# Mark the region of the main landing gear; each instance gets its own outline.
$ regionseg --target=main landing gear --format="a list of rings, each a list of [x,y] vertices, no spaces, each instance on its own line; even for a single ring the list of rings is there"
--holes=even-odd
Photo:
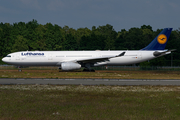
[[[91,69],[91,67],[90,63],[86,63],[88,64],[85,64],[84,68],[85,67],[83,70],[83,72],[95,72],[95,70],[93,69]]]
[[[85,68],[84,70],[83,68],[83,72],[95,72],[95,70],[93,69],[89,69]]]

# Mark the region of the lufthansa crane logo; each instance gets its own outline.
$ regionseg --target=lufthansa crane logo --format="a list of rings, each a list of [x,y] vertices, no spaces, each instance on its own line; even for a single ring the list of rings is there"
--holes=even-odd
[[[167,38],[166,35],[162,34],[161,34],[157,37],[157,41],[161,44],[165,44],[167,42]]]

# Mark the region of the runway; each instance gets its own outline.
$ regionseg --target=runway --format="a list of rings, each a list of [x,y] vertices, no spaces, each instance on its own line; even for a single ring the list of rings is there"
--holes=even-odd
[[[116,85],[120,86],[127,85],[180,85],[180,81],[179,79],[177,80],[144,80],[125,79],[38,79],[25,79],[21,78],[17,79],[5,78],[0,78],[0,84],[3,85],[26,85],[33,84],[46,85],[50,84],[48,85]]]

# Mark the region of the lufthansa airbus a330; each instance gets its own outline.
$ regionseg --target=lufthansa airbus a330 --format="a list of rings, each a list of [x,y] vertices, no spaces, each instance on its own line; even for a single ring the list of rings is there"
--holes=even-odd
[[[6,56],[1,60],[9,64],[19,66],[59,66],[59,68],[65,71],[76,70],[81,68],[85,68],[85,70],[92,71],[91,67],[100,66],[111,66],[126,65],[138,63],[156,58],[168,54],[170,54],[172,50],[164,50],[172,30],[172,28],[164,28],[160,33],[149,45],[144,48],[140,50],[129,50],[103,51],[24,51],[11,53]]]

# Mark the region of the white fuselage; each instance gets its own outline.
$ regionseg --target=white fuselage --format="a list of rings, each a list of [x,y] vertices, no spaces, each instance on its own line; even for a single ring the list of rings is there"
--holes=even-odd
[[[10,64],[20,66],[59,66],[64,62],[75,62],[82,59],[88,59],[105,57],[118,55],[119,54],[123,52],[125,52],[124,56],[111,58],[107,61],[96,62],[93,66],[110,65],[125,65],[138,63],[149,60],[155,58],[157,58],[152,54],[156,51],[150,51],[136,50],[132,51],[133,50],[129,51],[27,51],[17,52],[9,54],[10,57],[4,57],[2,60],[7,63]]]
[[[158,36],[156,36],[150,44],[144,48],[140,50],[131,50],[127,51],[123,50],[111,51],[24,51],[12,53],[3,58],[2,61],[6,62],[6,63],[18,66],[59,66],[59,69],[66,70],[64,71],[74,70],[81,69],[79,68],[85,67],[84,71],[88,70],[92,72],[91,67],[98,66],[104,66],[102,65],[111,66],[126,65],[138,63],[156,58],[164,55],[169,54],[175,50],[164,50],[167,42],[172,30],[172,28],[164,28]]]

